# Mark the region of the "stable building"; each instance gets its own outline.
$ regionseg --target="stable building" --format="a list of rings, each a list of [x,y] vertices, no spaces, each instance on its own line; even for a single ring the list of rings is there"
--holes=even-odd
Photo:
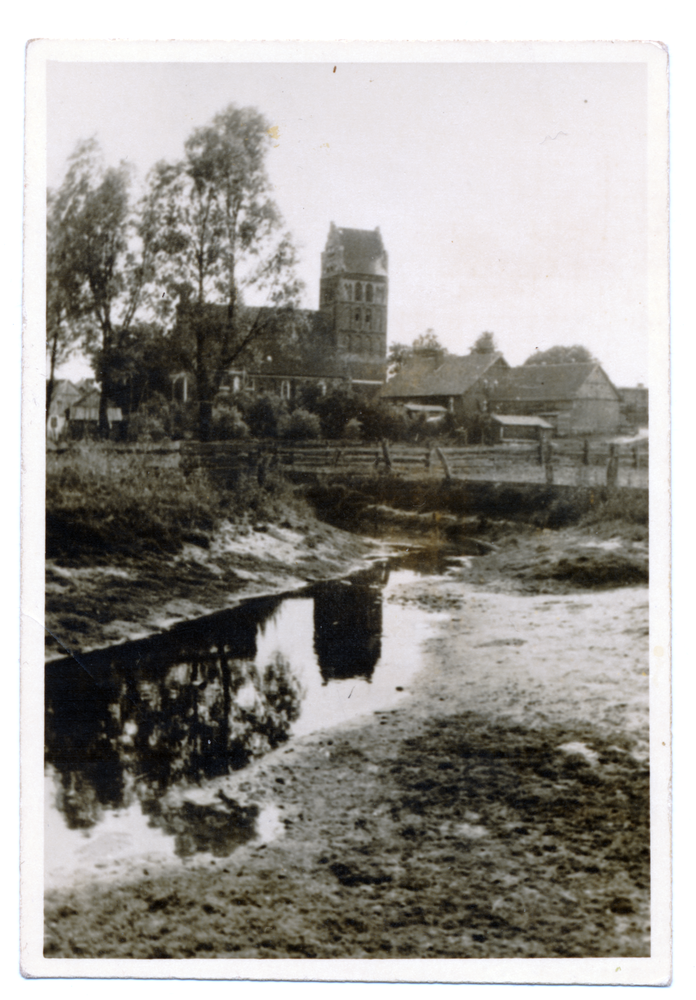
[[[492,389],[490,397],[491,413],[499,414],[540,417],[551,425],[556,436],[600,434],[610,435],[619,432],[621,400],[619,392],[597,362],[586,363],[525,365],[506,371]]]
[[[490,396],[510,368],[500,352],[472,352],[465,356],[452,355],[429,348],[414,351],[413,355],[395,376],[384,385],[380,392],[380,398],[395,404],[402,404],[408,412],[417,412],[416,408],[451,413],[459,424],[465,425],[479,420],[488,413]]]

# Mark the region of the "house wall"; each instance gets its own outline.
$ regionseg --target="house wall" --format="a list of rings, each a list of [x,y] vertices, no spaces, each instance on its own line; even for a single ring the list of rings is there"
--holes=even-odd
[[[461,396],[454,398],[454,416],[460,423],[465,424],[491,411],[490,396],[490,388],[500,374],[508,369],[508,364],[500,357],[475,384]]]
[[[606,398],[602,399],[581,398],[574,401],[571,413],[571,433],[580,434],[594,433],[605,434],[613,434],[618,431],[620,422],[620,407],[619,400],[615,398],[611,399]]]

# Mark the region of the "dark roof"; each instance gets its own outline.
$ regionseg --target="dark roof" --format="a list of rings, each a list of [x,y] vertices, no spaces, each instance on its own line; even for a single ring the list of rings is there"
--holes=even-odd
[[[386,276],[388,271],[388,259],[379,229],[371,230],[364,230],[348,228],[338,228],[332,222],[325,249],[322,254],[322,274],[326,276],[337,273],[363,275],[373,275]]]
[[[386,272],[386,261],[382,262],[381,258],[385,257],[385,250],[379,230],[370,231],[348,228],[339,228],[340,240],[343,247],[343,260],[345,271],[349,273],[379,273],[381,264]]]
[[[462,395],[476,384],[494,364],[502,359],[506,366],[501,352],[483,353],[473,352],[467,356],[445,355],[416,355],[405,364],[399,373],[384,386],[380,395],[384,398],[432,397],[455,396]],[[496,374],[496,378],[500,378],[504,373]]]
[[[579,390],[593,372],[601,367],[595,362],[590,363],[572,363],[549,365],[525,365],[510,369],[502,375],[492,393],[492,399],[496,401],[541,401],[570,400],[575,399]]]

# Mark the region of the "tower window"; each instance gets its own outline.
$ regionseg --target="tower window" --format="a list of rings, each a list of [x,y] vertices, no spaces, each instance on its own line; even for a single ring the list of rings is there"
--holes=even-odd
[[[360,319],[361,315],[360,310],[356,310],[355,313],[355,323],[358,324],[360,323]]]
[[[371,324],[371,311],[367,310],[365,314],[365,325],[369,328]]]
[[[359,282],[355,282],[355,301],[362,301],[362,284]]]
[[[345,285],[345,293],[347,301],[351,301],[353,296],[353,287],[352,283],[348,282]]]
[[[367,302],[373,302],[373,285],[369,283],[366,286],[365,298]]]

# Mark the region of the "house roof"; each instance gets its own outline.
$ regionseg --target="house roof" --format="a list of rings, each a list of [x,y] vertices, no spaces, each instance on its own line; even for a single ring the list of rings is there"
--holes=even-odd
[[[540,417],[532,416],[502,415],[494,414],[491,419],[505,426],[529,426],[540,427],[546,429],[553,429],[553,425]]]
[[[497,361],[504,360],[501,352],[483,353],[473,352],[467,356],[445,355],[416,355],[406,363],[393,379],[386,383],[381,393],[382,398],[437,397],[462,395],[478,382]],[[502,377],[496,373],[496,378]]]
[[[493,401],[521,401],[570,400],[575,399],[580,389],[592,373],[598,369],[602,372],[601,365],[594,363],[572,363],[549,365],[525,365],[510,369],[501,376],[491,394]]]

